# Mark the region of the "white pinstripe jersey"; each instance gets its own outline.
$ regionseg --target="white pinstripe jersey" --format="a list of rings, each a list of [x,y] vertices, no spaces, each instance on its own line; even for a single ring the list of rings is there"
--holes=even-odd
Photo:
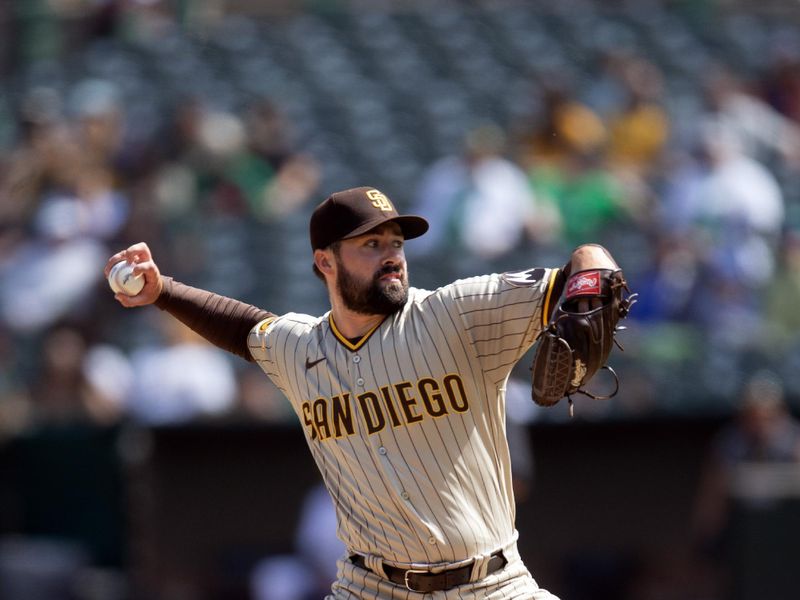
[[[354,344],[342,337],[328,313],[319,318],[293,313],[265,320],[252,329],[248,341],[252,356],[291,402],[303,426],[305,437],[337,509],[339,536],[351,552],[378,556],[397,565],[453,563],[489,553],[515,539],[513,498],[508,447],[505,436],[505,383],[514,365],[535,341],[550,302],[556,269],[533,269],[521,273],[483,276],[458,281],[432,292],[411,288],[407,304]]]

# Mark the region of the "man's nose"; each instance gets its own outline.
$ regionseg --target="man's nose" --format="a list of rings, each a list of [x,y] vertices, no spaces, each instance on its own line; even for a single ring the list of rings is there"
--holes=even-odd
[[[394,246],[389,246],[385,252],[383,258],[383,264],[399,264],[402,260],[403,254],[402,249]]]

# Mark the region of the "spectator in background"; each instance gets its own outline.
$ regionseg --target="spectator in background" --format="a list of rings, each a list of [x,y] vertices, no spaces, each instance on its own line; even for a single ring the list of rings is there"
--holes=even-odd
[[[283,112],[273,102],[266,98],[261,98],[250,105],[245,112],[244,120],[248,133],[249,145],[251,152],[269,164],[276,174],[263,191],[255,207],[255,213],[263,220],[270,221],[279,220],[295,212],[309,202],[319,188],[321,173],[316,161],[309,155],[299,152],[292,125]]]
[[[76,142],[80,147],[82,158],[89,167],[102,168],[113,171],[123,166],[124,154],[128,149],[126,145],[126,122],[120,92],[114,84],[102,79],[86,79],[79,82],[72,91],[69,98],[69,109],[73,120]]]
[[[783,164],[794,170],[800,167],[800,129],[795,121],[788,118],[746,88],[745,84],[730,70],[720,67],[704,80],[703,94],[707,110],[701,117],[700,128],[713,127],[737,144],[743,154],[764,164]]]
[[[157,343],[145,345],[133,350],[130,360],[132,370],[136,374],[127,397],[125,409],[134,420],[147,424],[181,423],[228,413],[233,409],[236,400],[237,384],[233,366],[226,356],[179,322],[165,318],[163,314],[154,314],[162,339]]]
[[[620,177],[642,181],[638,185],[644,184],[658,172],[661,165],[661,158],[669,136],[669,118],[661,103],[663,91],[663,77],[660,71],[653,63],[641,58],[629,60],[622,73],[626,99],[621,107],[610,114],[607,121],[609,134],[606,156],[609,167]]]
[[[664,194],[661,226],[683,239],[691,239],[701,273],[697,281],[702,286],[695,290],[694,319],[722,337],[728,351],[757,340],[756,332],[760,330],[760,290],[771,278],[775,269],[777,247],[785,217],[784,199],[776,178],[762,165],[744,153],[731,131],[716,123],[706,123],[699,131],[696,160],[673,174],[671,184]]]
[[[156,202],[160,213],[168,219],[183,219],[199,209],[202,213],[238,216],[252,215],[266,221],[279,219],[295,211],[309,200],[318,187],[320,174],[318,166],[312,158],[297,152],[288,121],[275,105],[265,98],[254,102],[241,114],[214,109],[198,98],[185,98],[176,107],[169,127],[174,141],[155,177]]]
[[[772,51],[770,63],[760,82],[759,88],[766,102],[774,109],[795,123],[800,124],[800,50],[797,46],[796,40],[787,40],[784,42],[778,41]]]
[[[53,330],[48,337],[48,342],[43,348],[43,358],[40,376],[33,384],[31,394],[37,422],[60,424],[78,421],[87,422],[85,401],[86,382],[82,370],[82,362],[86,352],[86,343],[81,334],[72,328],[62,327]]]
[[[304,210],[318,189],[321,175],[319,166],[314,158],[299,151],[288,120],[275,104],[266,99],[256,100],[241,112],[223,111],[214,108],[200,97],[188,96],[176,103],[163,138],[171,140],[151,178],[152,194],[143,193],[140,205],[150,204],[151,227],[162,228],[160,239],[171,242],[162,246],[166,264],[183,277],[203,278],[213,289],[254,299],[264,292],[274,295],[294,295],[299,284],[294,277],[300,257],[291,246],[306,236],[307,218]],[[284,262],[267,264],[264,260],[279,248],[286,253]],[[269,281],[289,278],[279,290],[269,285]]]
[[[68,147],[69,142],[68,127],[62,113],[62,98],[53,88],[38,87],[31,90],[23,97],[19,113],[20,139],[4,158],[6,163],[4,177],[0,178],[0,249],[3,257],[7,257],[14,247],[23,240],[28,233],[28,227],[38,206],[41,194],[65,181],[74,165],[71,161],[76,158],[74,147]],[[67,154],[65,150],[73,150],[72,154]]]
[[[94,348],[86,334],[88,320],[97,329],[100,323],[91,297],[102,278],[97,276],[97,260],[107,253],[106,243],[119,237],[128,220],[130,202],[120,186],[121,177],[115,163],[122,146],[124,113],[112,86],[96,81],[78,83],[68,95],[68,103],[57,89],[40,85],[23,96],[19,111],[22,136],[18,145],[8,154],[6,176],[0,183],[0,326],[5,340],[15,348],[12,361],[5,353],[3,364],[18,371],[4,384],[2,418],[10,430],[20,432],[34,424],[86,424],[105,425],[115,422],[121,415],[119,399],[110,398],[87,377],[87,358]]]
[[[196,173],[200,207],[207,212],[242,216],[257,212],[264,190],[274,176],[274,170],[266,160],[250,150],[248,143],[248,134],[243,119],[236,113],[208,108],[201,115],[196,141],[197,161],[192,166]]]
[[[199,203],[199,173],[203,171],[205,162],[200,149],[200,131],[207,108],[203,100],[194,96],[184,96],[177,99],[165,116],[166,123],[160,136],[164,141],[157,148],[158,156],[151,175],[151,190],[142,200],[151,204],[149,210],[152,220],[162,223],[167,227],[171,225],[179,225],[197,211]]]
[[[599,237],[603,229],[613,223],[626,219],[628,215],[628,197],[620,182],[604,165],[603,158],[607,141],[607,129],[599,117],[587,106],[574,99],[565,83],[549,82],[544,89],[544,109],[537,122],[519,141],[519,161],[525,169],[532,187],[541,205],[556,211],[561,230],[555,229],[559,239],[568,245],[580,244]]]
[[[291,125],[284,115],[274,103],[267,98],[262,98],[253,102],[246,108],[243,119],[248,133],[250,149],[268,163],[274,171],[279,171],[284,164],[295,154],[295,140]]]
[[[125,388],[124,380],[113,382],[119,385],[101,388],[91,368],[90,359],[95,349],[81,329],[71,325],[61,324],[52,328],[42,346],[42,361],[35,379],[28,384],[31,403],[31,413],[27,425],[58,426],[79,424],[104,426],[117,422],[122,416],[120,397],[113,397],[113,388]],[[111,376],[115,374],[107,373],[106,377]],[[110,396],[106,391],[112,391]]]
[[[318,164],[309,154],[296,154],[288,157],[264,191],[261,201],[260,215],[262,220],[273,221],[278,221],[295,213],[305,206],[318,190],[321,176]]]
[[[782,240],[777,270],[774,277],[767,285],[765,292],[765,306],[764,315],[766,323],[766,350],[773,359],[779,359],[788,350],[797,345],[800,338],[800,282],[800,233],[792,230],[785,233]]]
[[[603,122],[607,122],[612,115],[619,112],[625,105],[628,95],[624,81],[627,65],[635,57],[629,49],[610,45],[599,50],[595,58],[595,66],[592,77],[585,84],[585,89],[582,95],[582,100]]]
[[[743,542],[735,538],[732,517],[735,505],[750,510],[768,510],[775,506],[778,496],[749,476],[753,468],[780,465],[795,465],[800,469],[800,423],[791,416],[785,403],[783,384],[772,372],[761,371],[753,374],[741,390],[735,420],[724,427],[713,440],[701,475],[693,512],[693,533],[698,548],[705,559],[711,561],[711,566],[719,587],[728,589],[736,575],[731,570],[735,561],[736,544]]]
[[[670,118],[662,103],[664,81],[662,72],[655,64],[640,56],[626,55],[618,59],[616,71],[625,99],[616,109],[610,110],[605,119],[608,130],[608,140],[603,152],[603,158],[607,179],[613,181],[614,185],[608,192],[618,212],[617,219],[623,216],[633,226],[650,227],[656,198],[656,189],[663,172],[665,151],[670,134]]]
[[[492,261],[516,249],[529,235],[535,240],[544,240],[557,232],[560,224],[553,213],[546,211],[536,198],[528,183],[525,173],[514,163],[505,157],[506,143],[505,132],[495,125],[482,125],[467,132],[461,154],[441,158],[428,168],[417,190],[414,210],[429,221],[431,233],[408,250],[415,255],[431,256],[438,251],[437,258],[456,260],[452,265],[459,272],[475,269],[475,260]]]
[[[553,80],[542,83],[543,105],[541,112],[535,116],[534,122],[522,135],[518,143],[519,161],[525,170],[549,168],[559,171],[570,167],[575,154],[590,155],[601,151],[607,140],[607,130],[601,118],[590,108],[573,97],[570,86],[555,76]]]
[[[250,147],[248,130],[241,115],[234,112],[214,108],[201,98],[185,96],[176,103],[164,137],[168,140],[168,145],[153,175],[154,201],[157,218],[178,226],[210,214],[238,217],[259,213],[262,194],[276,172],[266,158],[261,156]]]
[[[126,224],[130,210],[129,199],[116,186],[116,170],[112,163],[114,154],[119,145],[117,125],[120,110],[107,86],[85,88],[82,83],[76,87],[75,109],[79,122],[68,121],[62,113],[60,96],[50,89],[40,88],[31,93],[23,107],[23,114],[29,119],[25,143],[11,160],[8,183],[0,191],[4,199],[0,213],[3,224],[4,257],[0,262],[0,317],[15,331],[37,331],[65,316],[74,316],[87,308],[86,300],[99,279],[97,275],[98,260],[107,252],[106,243],[117,238]],[[96,110],[102,112],[113,108],[115,116],[102,124],[79,120]]]
[[[800,234],[794,229],[790,229],[785,232],[781,245],[777,271],[764,290],[764,330],[761,338],[761,350],[764,357],[782,376],[789,397],[797,397],[800,392],[800,312],[798,308],[800,304]]]
[[[656,324],[670,322],[677,323],[687,323],[691,321],[694,299],[700,268],[695,248],[690,235],[681,235],[659,230],[651,239],[651,259],[641,274],[631,282],[631,287],[639,293],[635,314],[630,315],[638,322]]]

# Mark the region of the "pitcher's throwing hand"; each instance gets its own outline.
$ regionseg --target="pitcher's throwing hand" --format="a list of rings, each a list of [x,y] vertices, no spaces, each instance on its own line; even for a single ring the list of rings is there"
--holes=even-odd
[[[146,243],[137,243],[122,251],[116,253],[109,258],[104,269],[104,274],[107,279],[112,269],[118,262],[125,261],[134,265],[133,275],[144,277],[144,286],[138,294],[130,296],[120,292],[115,294],[115,298],[125,307],[134,307],[152,304],[158,297],[162,289],[162,284],[159,269],[153,261],[150,250]]]

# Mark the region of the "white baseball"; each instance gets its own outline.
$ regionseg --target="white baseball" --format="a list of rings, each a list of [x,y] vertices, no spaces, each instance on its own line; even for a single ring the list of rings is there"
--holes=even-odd
[[[145,281],[143,275],[134,276],[133,271],[134,265],[124,261],[120,261],[114,265],[109,273],[108,280],[111,289],[116,293],[121,293],[130,296],[135,296],[143,289]]]

